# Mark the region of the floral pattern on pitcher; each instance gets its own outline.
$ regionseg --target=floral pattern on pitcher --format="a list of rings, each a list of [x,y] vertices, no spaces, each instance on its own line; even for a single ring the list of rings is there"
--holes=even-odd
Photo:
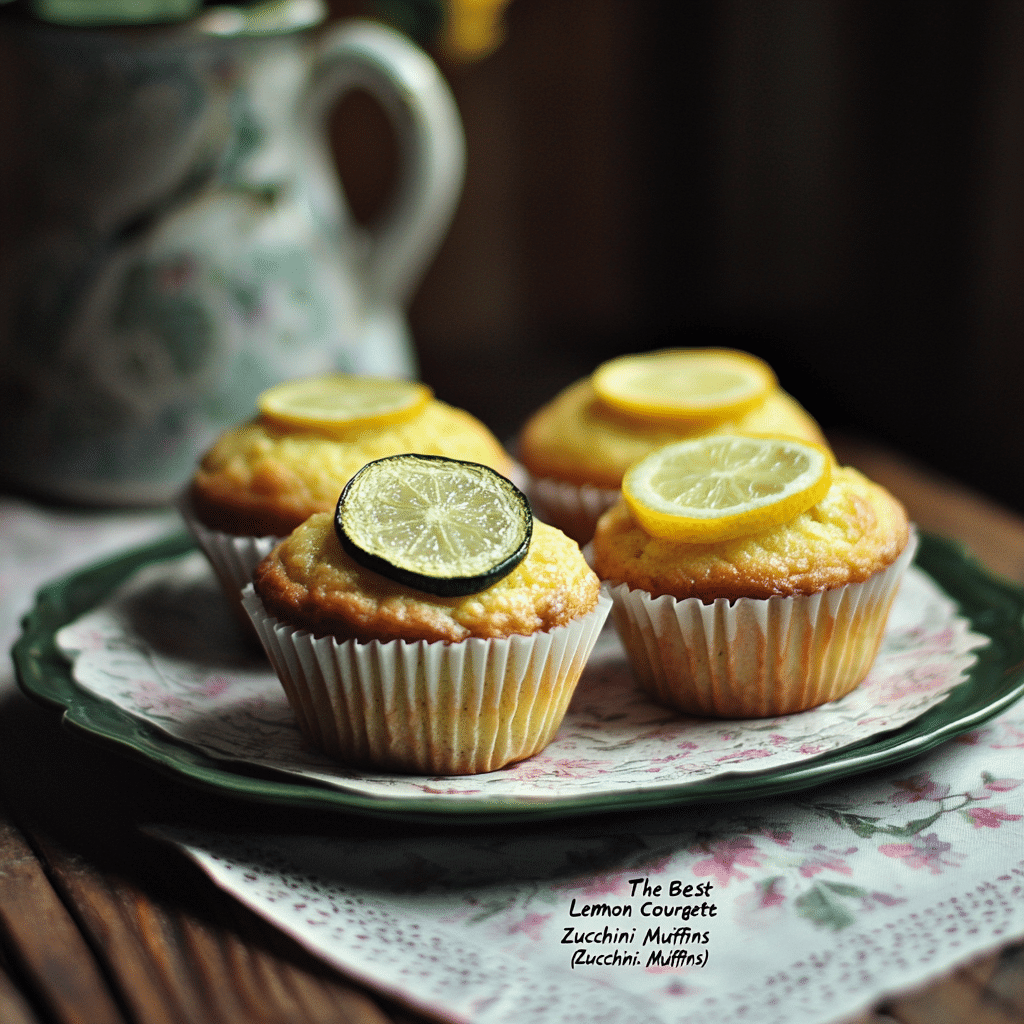
[[[23,487],[64,498],[117,503],[164,503],[175,496],[204,448],[224,429],[251,416],[258,392],[282,379],[334,370],[414,377],[416,366],[404,308],[449,222],[463,182],[463,142],[457,108],[442,77],[427,55],[398,33],[372,22],[339,22],[316,36],[307,31],[326,11],[320,4],[271,4],[288,28],[278,32],[212,29],[202,20],[130,34],[79,30],[0,18],[23,62],[27,116],[39,129],[20,150],[35,182],[24,201],[25,236],[0,287],[0,401],[8,412],[0,429],[0,475]],[[394,199],[374,225],[360,227],[349,210],[326,135],[325,119],[332,102],[351,89],[364,88],[395,114],[402,155]]]

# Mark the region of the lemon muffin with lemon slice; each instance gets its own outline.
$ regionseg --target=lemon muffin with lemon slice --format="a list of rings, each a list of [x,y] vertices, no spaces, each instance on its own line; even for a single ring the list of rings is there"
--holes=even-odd
[[[528,491],[538,515],[586,544],[601,513],[617,500],[622,478],[628,467],[651,452],[671,442],[726,431],[773,433],[823,443],[824,439],[815,420],[781,388],[771,367],[754,355],[737,350],[713,348],[679,348],[624,356],[602,363],[591,376],[573,383],[530,417],[520,434],[518,458],[530,475]]]
[[[593,541],[593,565],[612,590],[614,620],[640,683],[662,702],[689,714],[738,718],[774,716],[801,711],[844,696],[865,678],[877,654],[892,603],[916,542],[903,507],[890,493],[852,468],[837,466],[827,448],[781,437],[720,435],[667,445],[630,468],[623,481],[622,499],[600,518]]]
[[[333,510],[343,486],[365,463],[389,455],[410,452],[445,455],[485,464],[505,475],[514,471],[514,462],[485,425],[468,413],[436,399],[426,384],[403,380],[339,374],[289,380],[264,391],[257,400],[258,416],[224,433],[201,458],[183,503],[185,518],[229,594],[236,595],[251,577],[252,569],[280,537],[285,536],[315,512]]]
[[[537,753],[553,739],[611,605],[575,542],[556,529],[534,520],[527,498],[508,479],[482,465],[439,457],[400,455],[370,462],[350,480],[333,513],[316,513],[281,542],[258,565],[242,601],[279,676],[302,731],[315,747],[346,764],[436,775],[471,774],[492,771]]]

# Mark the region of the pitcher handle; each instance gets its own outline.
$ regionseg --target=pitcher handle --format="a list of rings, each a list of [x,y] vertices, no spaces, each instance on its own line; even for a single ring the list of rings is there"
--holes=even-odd
[[[326,31],[316,46],[306,110],[322,125],[332,105],[352,89],[363,88],[381,104],[394,127],[399,145],[399,170],[395,193],[380,220],[369,229],[370,242],[364,263],[371,300],[404,306],[447,230],[461,194],[465,165],[465,140],[457,106],[446,82],[431,58],[400,33],[375,22],[352,18]]]

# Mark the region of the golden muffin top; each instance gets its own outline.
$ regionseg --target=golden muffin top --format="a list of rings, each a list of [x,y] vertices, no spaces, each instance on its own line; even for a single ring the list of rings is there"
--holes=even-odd
[[[576,484],[587,483],[606,488],[619,488],[624,472],[635,462],[666,444],[688,438],[720,433],[751,433],[774,434],[823,443],[824,439],[816,422],[791,396],[780,390],[773,390],[760,406],[743,415],[700,425],[648,422],[616,412],[598,398],[589,377],[573,383],[531,416],[524,427],[519,440],[519,460],[536,477],[549,477]]]
[[[695,544],[656,539],[645,532],[634,520],[622,500],[600,518],[593,542],[594,562],[598,576],[661,596],[667,594],[679,599],[697,597],[707,603],[719,598],[765,598],[775,595],[806,595],[862,581],[894,562],[908,543],[910,527],[904,507],[886,490],[851,467],[836,467],[829,492],[818,504],[783,525],[759,534],[708,544]]]
[[[326,434],[312,430],[288,430],[260,416],[227,432],[205,453],[192,480],[189,494],[196,516],[208,527],[236,535],[285,536],[316,512],[333,510],[345,483],[368,462],[391,455],[410,453],[441,455],[486,465],[507,476],[513,469],[513,461],[487,427],[469,413],[433,398],[419,414],[404,422],[384,427],[358,427]]]
[[[399,639],[456,642],[473,636],[490,639],[549,630],[591,611],[596,606],[600,585],[576,544],[559,531],[535,520],[528,554],[512,572],[482,592],[458,598],[441,598],[397,583],[359,565],[344,552],[335,533],[332,513],[316,513],[277,546],[255,569],[254,586],[270,615],[316,634],[363,641]]]

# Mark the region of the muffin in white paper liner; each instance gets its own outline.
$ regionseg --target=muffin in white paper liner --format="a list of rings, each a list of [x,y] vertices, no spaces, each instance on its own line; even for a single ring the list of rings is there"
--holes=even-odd
[[[597,522],[601,515],[617,501],[621,495],[620,488],[604,488],[589,484],[575,484],[552,478],[539,478],[529,477],[524,488],[529,498],[535,514],[540,519],[560,529],[583,546],[592,539]]]
[[[553,740],[612,604],[602,592],[593,611],[553,630],[499,639],[470,638],[456,643],[399,640],[363,642],[316,636],[270,616],[251,584],[243,590],[242,601],[284,689],[302,732],[317,749],[346,764],[428,775],[466,775],[493,771],[539,752]]]
[[[913,530],[906,548],[892,564],[861,582],[809,595],[787,597],[720,599],[706,605],[698,598],[677,599],[669,595],[656,597],[621,583],[607,583],[613,600],[612,617],[639,683],[659,701],[687,714],[710,717],[739,718],[773,717],[805,710],[838,699],[855,688],[865,678],[878,652],[891,606],[918,541]]]

